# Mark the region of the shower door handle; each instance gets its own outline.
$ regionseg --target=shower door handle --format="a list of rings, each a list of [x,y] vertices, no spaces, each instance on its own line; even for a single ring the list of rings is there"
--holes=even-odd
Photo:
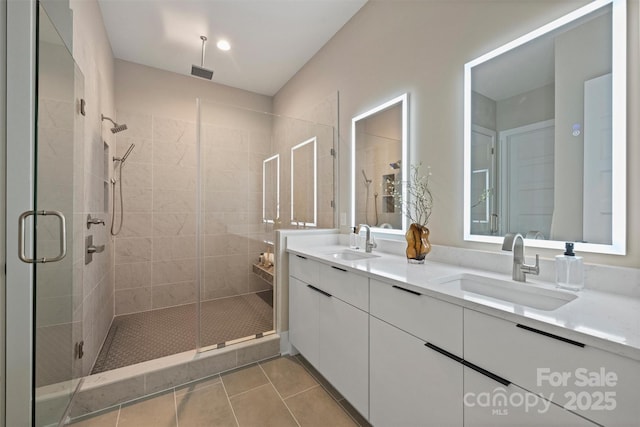
[[[67,250],[66,239],[66,220],[64,214],[58,211],[53,211],[41,210],[39,211],[27,211],[22,213],[19,218],[18,256],[20,260],[26,263],[43,263],[56,262],[62,260],[66,255]],[[25,227],[26,219],[31,215],[35,216],[39,215],[44,216],[54,215],[60,220],[60,249],[57,256],[49,258],[45,257],[35,259],[27,257],[25,250]]]

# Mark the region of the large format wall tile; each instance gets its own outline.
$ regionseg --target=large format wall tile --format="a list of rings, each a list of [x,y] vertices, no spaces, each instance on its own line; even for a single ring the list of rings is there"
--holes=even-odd
[[[115,249],[115,265],[138,262],[149,261],[151,260],[151,238],[120,238],[116,240]]]
[[[191,303],[195,302],[195,297],[196,293],[195,282],[191,281],[192,282],[175,283],[164,285],[157,285],[152,288],[152,308],[162,308]]]
[[[116,289],[115,296],[116,315],[138,312],[150,310],[151,306],[152,289],[149,287],[117,290]]]
[[[121,264],[115,267],[115,286],[117,290],[141,287],[147,287],[151,286],[151,262],[142,262],[140,263]]]
[[[164,284],[183,282],[194,281],[196,277],[196,261],[194,257],[193,259],[188,259],[164,261],[154,261],[152,264],[152,286]]]

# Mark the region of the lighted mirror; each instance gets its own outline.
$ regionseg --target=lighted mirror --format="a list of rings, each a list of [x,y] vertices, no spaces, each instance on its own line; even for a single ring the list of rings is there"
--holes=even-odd
[[[576,250],[616,254],[625,254],[626,177],[626,0],[605,0],[594,2],[470,62],[465,65],[464,146],[465,150],[464,167],[464,228],[465,240],[500,243],[506,233],[520,233],[531,240],[527,245],[561,249],[564,241],[576,241]]]
[[[280,168],[279,155],[277,154],[268,158],[263,161],[263,222],[268,223],[274,223],[278,221],[280,216],[280,184],[279,180]]]
[[[314,137],[291,148],[291,224],[304,227],[316,226],[317,222],[317,139]]]
[[[407,118],[408,94],[404,94],[352,118],[351,182],[351,225],[367,224],[377,232],[398,234],[406,232],[407,220],[403,213],[401,201],[395,199],[394,194],[399,193],[393,188],[401,182],[407,181],[408,157]]]

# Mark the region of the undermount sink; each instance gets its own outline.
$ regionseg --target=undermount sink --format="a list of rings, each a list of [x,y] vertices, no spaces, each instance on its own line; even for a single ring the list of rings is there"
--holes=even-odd
[[[497,300],[506,301],[515,304],[546,311],[554,310],[564,305],[577,298],[577,295],[572,293],[530,285],[523,283],[503,280],[470,274],[462,274],[452,278],[446,279],[440,283],[457,287],[464,292],[479,295]]]
[[[329,254],[333,259],[349,261],[353,261],[374,258],[380,257],[378,255],[364,252],[360,252],[351,250],[343,250]]]

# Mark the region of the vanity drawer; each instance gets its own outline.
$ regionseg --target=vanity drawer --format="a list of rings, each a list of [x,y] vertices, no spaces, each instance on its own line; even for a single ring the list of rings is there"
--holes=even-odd
[[[289,254],[289,274],[294,277],[309,284],[317,285],[319,280],[319,269],[320,263],[297,254]]]
[[[339,266],[335,266],[320,264],[320,271],[318,287],[339,299],[352,305],[366,312],[369,312],[369,278],[355,274]]]
[[[423,295],[414,292],[407,288],[370,279],[370,314],[425,341],[442,348],[458,356],[462,356],[463,348],[462,343],[463,311],[461,307]]]
[[[640,383],[640,362],[611,353],[521,324],[517,324],[465,308],[464,315],[464,359],[534,393],[538,393],[558,404],[587,418],[607,426],[623,426],[636,425],[640,419],[640,396],[637,391]]]

